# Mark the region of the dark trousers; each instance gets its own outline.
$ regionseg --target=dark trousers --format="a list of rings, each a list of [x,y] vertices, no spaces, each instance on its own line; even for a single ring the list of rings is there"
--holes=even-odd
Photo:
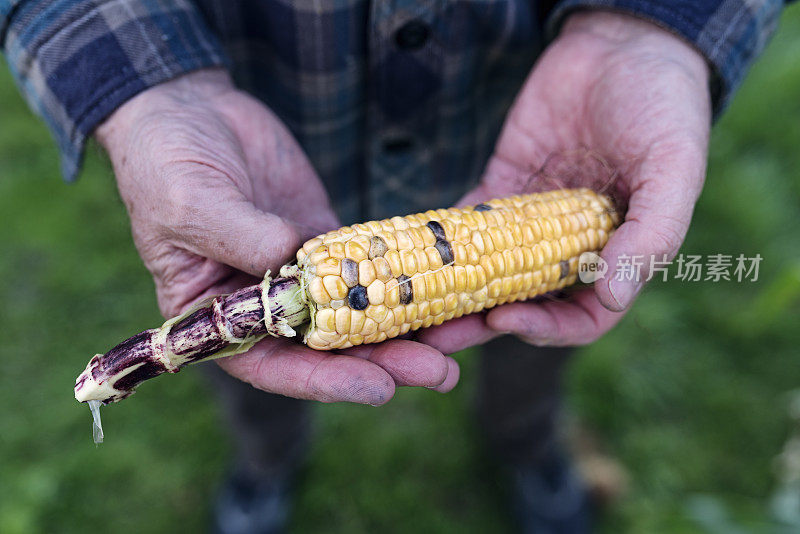
[[[490,448],[501,462],[514,465],[535,463],[554,446],[556,417],[558,412],[563,370],[571,352],[569,348],[541,348],[528,345],[511,336],[505,336],[482,346],[477,411]],[[260,391],[227,375],[213,363],[203,365],[221,401],[235,440],[240,468],[268,476],[282,474],[298,466],[305,456],[310,428],[310,403]]]

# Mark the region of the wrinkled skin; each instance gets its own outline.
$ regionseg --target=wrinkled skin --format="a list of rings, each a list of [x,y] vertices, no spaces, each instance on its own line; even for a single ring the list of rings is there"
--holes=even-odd
[[[511,333],[534,345],[580,345],[594,341],[615,325],[632,303],[642,284],[615,276],[619,256],[642,256],[647,268],[652,256],[658,261],[675,256],[685,236],[704,181],[711,116],[707,64],[695,50],[671,34],[647,22],[612,13],[588,12],[573,15],[532,71],[509,114],[480,185],[463,199],[463,204],[518,193],[528,187],[532,171],[544,167],[550,155],[568,153],[580,147],[589,147],[618,171],[616,192],[625,196],[629,207],[624,221],[603,250],[602,257],[610,264],[606,278],[565,300],[549,300],[539,303],[515,303],[453,321],[421,333],[418,339],[448,354],[484,342],[503,333]],[[646,279],[648,269],[643,267],[641,279]]]
[[[307,237],[339,226],[317,176],[289,131],[263,104],[235,88],[224,71],[206,69],[148,89],[122,106],[98,129],[97,136],[111,157],[121,195],[130,214],[135,243],[155,282],[160,308],[165,317],[175,316],[197,299],[257,282],[268,268],[275,272]],[[521,192],[533,169],[540,168],[550,154],[583,146],[592,148],[619,169],[621,183],[630,194],[627,218],[603,252],[613,274],[618,255],[674,255],[684,237],[703,182],[710,120],[707,67],[699,54],[675,37],[648,23],[600,11],[574,14],[534,68],[509,115],[480,186],[464,198],[465,203]],[[510,332],[533,344],[579,344],[591,342],[614,325],[633,300],[639,287],[630,285],[610,286],[607,280],[565,302],[511,304],[421,332],[417,341],[397,340],[336,353],[317,352],[288,340],[266,339],[245,354],[218,361],[225,371],[263,390],[306,399],[382,404],[391,398],[397,386],[425,386],[445,393],[455,386],[460,372],[454,360],[444,355]]]

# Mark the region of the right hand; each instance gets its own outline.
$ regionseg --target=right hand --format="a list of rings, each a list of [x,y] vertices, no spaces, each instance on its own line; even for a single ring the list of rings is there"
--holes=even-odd
[[[96,131],[97,138],[110,155],[120,193],[130,216],[134,241],[145,264],[154,278],[161,313],[167,318],[177,315],[197,300],[257,283],[268,269],[276,273],[280,266],[291,258],[304,239],[339,226],[318,177],[290,132],[265,105],[234,87],[225,70],[201,70],[143,91],[116,110]],[[342,401],[381,405],[393,397],[395,386],[424,386],[444,392],[453,388],[458,380],[458,366],[432,347],[411,341],[398,340],[337,353],[314,351],[292,340],[268,338],[246,353],[217,361],[230,374],[263,390],[293,397],[329,402]]]

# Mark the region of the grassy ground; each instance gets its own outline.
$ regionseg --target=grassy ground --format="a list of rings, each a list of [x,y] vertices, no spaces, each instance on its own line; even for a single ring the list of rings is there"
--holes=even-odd
[[[604,532],[790,532],[793,527],[779,525],[774,496],[787,472],[775,460],[793,427],[787,415],[787,393],[800,385],[800,238],[796,235],[800,216],[800,9],[785,15],[780,32],[714,133],[708,182],[683,252],[763,255],[758,283],[654,283],[615,332],[582,351],[569,376],[569,406],[631,473],[630,491],[603,516]],[[88,410],[72,401],[72,381],[90,354],[159,321],[150,281],[131,244],[128,224],[107,164],[93,152],[81,181],[73,187],[59,183],[56,152],[45,130],[25,108],[4,68],[0,68],[0,275],[0,361],[0,529],[3,533],[113,531],[121,533],[195,531],[207,524],[209,499],[227,464],[230,447],[216,409],[196,370],[148,384],[140,395],[104,411],[108,442],[97,449],[91,442]],[[425,391],[403,391],[382,410],[342,405],[318,407],[318,434],[292,522],[295,531],[357,532],[390,531],[484,532],[490,527],[509,529],[501,480],[484,456],[470,411],[475,368],[469,355],[462,356],[464,382],[448,397]],[[783,496],[797,496],[785,485]]]

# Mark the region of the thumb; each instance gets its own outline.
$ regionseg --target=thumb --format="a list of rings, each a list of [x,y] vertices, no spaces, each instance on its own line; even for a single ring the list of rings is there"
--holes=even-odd
[[[672,158],[667,166],[646,162],[640,167],[637,174],[646,178],[635,180],[624,222],[611,237],[601,253],[602,258],[609,264],[606,277],[594,283],[595,291],[602,305],[612,311],[622,311],[629,307],[644,284],[653,274],[653,269],[663,265],[664,261],[671,260],[677,253],[687,233],[694,207],[703,185],[705,170],[705,155],[700,149],[693,157]]]
[[[180,193],[175,216],[168,230],[191,252],[217,261],[261,278],[268,269],[274,272],[294,255],[307,231],[302,230],[287,220],[275,214],[260,210],[232,185],[220,185],[200,190],[188,188]]]

